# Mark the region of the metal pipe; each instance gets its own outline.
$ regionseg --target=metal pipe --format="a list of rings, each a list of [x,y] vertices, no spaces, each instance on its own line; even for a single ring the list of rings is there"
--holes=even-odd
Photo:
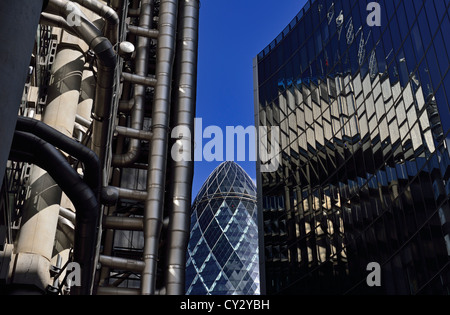
[[[51,83],[48,88],[48,101],[44,110],[42,122],[19,116],[17,120],[16,130],[30,132],[34,134],[40,134],[48,140],[60,143],[64,142],[63,146],[67,144],[66,139],[71,139],[75,124],[75,118],[80,91],[83,67],[85,62],[83,52],[69,41],[59,46],[51,72]],[[30,172],[33,179],[33,183],[30,189],[30,198],[24,203],[22,226],[17,242],[17,252],[33,256],[33,261],[38,261],[38,256],[47,257],[48,253],[52,253],[53,246],[58,224],[58,210],[61,202],[62,192],[55,181],[45,172],[37,166],[33,165]],[[30,274],[31,278],[36,276],[40,272],[28,273],[28,266],[26,269],[20,268],[15,268],[15,275]],[[36,196],[45,196],[45,202],[36,202]],[[98,183],[92,183],[91,188],[98,189]]]
[[[126,81],[130,82],[134,84],[138,84],[144,86],[150,87],[154,87],[156,84],[156,79],[153,77],[147,77],[141,76],[134,74],[123,72],[122,75],[123,80]]]
[[[124,0],[111,0],[110,3],[111,6],[114,10],[119,11],[123,9],[124,4]]]
[[[81,287],[76,290],[81,294],[92,294],[93,279],[95,256],[97,241],[97,232],[99,213],[100,207],[95,194],[70,165],[60,153],[53,146],[41,139],[35,136],[25,132],[16,131],[14,136],[12,148],[10,154],[11,160],[25,162],[37,165],[48,172],[66,194],[73,203],[77,211],[76,222],[74,250],[74,260],[80,264],[81,268]]]
[[[143,231],[143,219],[141,218],[119,217],[117,216],[105,216],[103,222],[103,227],[106,229],[122,230],[133,231]]]
[[[97,295],[124,295],[122,296],[131,295],[139,295],[140,291],[139,289],[124,288],[116,287],[98,287],[97,290]]]
[[[71,138],[62,134],[58,131],[42,122],[37,120],[25,117],[18,117],[16,128],[16,130],[28,132],[33,134],[57,147],[61,150],[73,156],[85,164],[86,171],[84,177],[84,179],[91,189],[97,193],[99,192],[101,184],[100,177],[100,162],[97,156],[89,149]]]
[[[147,192],[145,191],[132,190],[123,188],[118,188],[119,198],[124,199],[128,199],[138,201],[145,201],[147,198]]]
[[[189,151],[189,160],[169,159],[169,166],[171,170],[169,181],[171,185],[167,206],[169,215],[168,238],[168,244],[165,274],[165,285],[168,295],[185,295],[185,289],[186,252],[190,231],[190,221],[191,199],[193,179],[194,143],[194,122],[196,107],[197,76],[196,74],[198,55],[199,0],[180,0],[177,44],[172,107],[173,117],[171,125],[185,130],[180,129],[181,134],[177,134],[177,141],[181,141],[184,150]]]
[[[116,44],[118,37],[118,28],[120,21],[120,19],[116,12],[111,8],[104,4],[100,1],[96,0],[71,0],[77,3],[89,10],[95,13],[101,17],[105,19],[106,23],[104,35],[109,39],[112,44]]]
[[[140,10],[141,12],[140,8],[136,8],[138,9],[129,9],[128,12],[128,16],[133,17],[138,17],[140,14]]]
[[[46,25],[63,29],[72,35],[76,35],[75,34],[71,29],[66,19],[65,19],[60,16],[43,12],[42,11],[40,19],[39,24]]]
[[[75,224],[76,220],[76,214],[74,211],[61,207],[59,209],[59,215],[64,218],[68,220],[73,224]]]
[[[77,114],[75,118],[76,118],[75,122],[86,128],[90,128],[92,122],[81,116],[82,115]]]
[[[133,34],[139,36],[145,37],[153,39],[157,39],[158,35],[158,30],[150,29],[132,25],[128,25],[128,31]]]
[[[145,99],[145,86],[141,85],[142,83],[134,85],[134,106],[131,113],[131,128],[137,130],[141,130],[143,126]],[[150,39],[143,37],[139,37],[137,41],[135,64],[135,75],[140,77],[147,78],[148,76],[149,55]],[[137,161],[139,157],[141,146],[140,140],[136,139],[131,139],[126,153],[118,155],[113,155],[112,166],[125,167],[131,165]],[[143,28],[151,28],[153,19],[153,14],[154,0],[142,0],[139,19],[139,26]],[[129,75],[124,73],[125,77]]]
[[[109,186],[104,188],[103,187],[102,195],[102,199],[106,202],[110,204],[114,204],[117,203],[118,199],[126,199],[138,201],[145,201],[147,197],[147,192],[145,191],[141,191],[123,188],[113,187],[114,186]]]
[[[70,27],[80,38],[86,42],[97,57],[97,80],[95,98],[95,103],[93,117],[93,129],[92,150],[99,156],[102,166],[105,162],[105,150],[109,137],[109,130],[111,119],[111,110],[113,95],[113,89],[116,63],[117,60],[115,52],[111,43],[91,21],[86,17],[82,11],[67,0],[50,0],[46,10],[46,12],[62,16],[67,19],[74,14],[80,18],[80,23]]]
[[[148,184],[148,196],[145,205],[144,215],[145,221],[144,238],[145,242],[143,255],[145,264],[145,269],[142,275],[142,295],[153,295],[155,291],[157,271],[158,253],[161,231],[163,223],[164,199],[165,195],[166,165],[168,152],[169,126],[171,94],[173,67],[174,62],[177,25],[178,0],[161,0],[159,19],[159,31],[157,52],[156,75],[158,81],[155,90],[154,102],[152,110],[153,134],[149,157]]]
[[[121,270],[137,272],[142,272],[144,268],[144,263],[141,261],[134,260],[121,258],[102,255],[100,255],[99,258],[99,263],[108,267]]]
[[[141,130],[137,130],[130,128],[118,126],[117,125],[116,130],[119,135],[125,136],[133,139],[144,140],[150,141],[152,137],[152,132]]]
[[[69,220],[61,216],[59,216],[58,219],[58,227],[59,229],[70,242],[72,244],[74,244],[75,238],[74,233],[75,235],[75,228],[74,223],[73,223]]]
[[[85,64],[85,65],[82,77],[81,88],[78,106],[77,110],[76,121],[78,123],[87,129],[89,129],[92,123],[91,115],[94,104],[95,91],[96,81],[93,70],[91,68],[89,62]]]
[[[131,99],[127,101],[120,101],[119,106],[119,110],[120,112],[129,113],[132,109],[134,105],[135,102],[134,99]]]

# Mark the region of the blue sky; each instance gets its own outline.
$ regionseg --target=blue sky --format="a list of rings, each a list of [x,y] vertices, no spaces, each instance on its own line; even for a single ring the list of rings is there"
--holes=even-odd
[[[252,63],[254,57],[268,45],[290,22],[305,4],[307,0],[228,0],[224,1],[212,0],[201,1],[200,16],[197,109],[196,117],[202,119],[203,129],[209,126],[219,126],[223,130],[225,139],[225,126],[254,126],[253,75]],[[222,161],[196,161],[195,166],[193,193],[194,198],[209,175]],[[247,148],[246,161],[237,163],[254,179],[256,178],[256,163],[250,161]],[[212,140],[203,138],[203,146]],[[223,158],[226,159],[225,145]]]

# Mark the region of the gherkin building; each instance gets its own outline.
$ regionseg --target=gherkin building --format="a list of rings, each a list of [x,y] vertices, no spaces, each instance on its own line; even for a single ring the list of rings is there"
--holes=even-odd
[[[256,188],[254,183],[245,171],[236,162],[224,162],[214,170],[202,187],[193,204],[191,215],[191,231],[187,254],[186,279],[186,295],[260,295],[260,284],[257,217]]]

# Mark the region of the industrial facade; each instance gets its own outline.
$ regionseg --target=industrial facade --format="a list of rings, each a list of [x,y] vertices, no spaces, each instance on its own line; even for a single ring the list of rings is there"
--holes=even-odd
[[[252,180],[242,168],[234,162],[228,161],[218,166],[210,175],[200,190],[193,204],[191,215],[191,231],[187,254],[186,277],[186,294],[191,295],[260,295],[260,289],[258,235],[256,195],[256,188]]]
[[[193,131],[195,115],[199,4],[198,0],[115,0],[109,1],[87,0],[19,0],[0,3],[0,57],[4,70],[0,76],[1,94],[4,101],[0,109],[1,173],[4,177],[0,199],[0,292],[6,294],[118,294],[123,295],[184,294],[186,255],[190,219],[193,162],[170,158],[170,148],[177,142],[190,144],[194,141],[187,133],[174,135],[170,132],[177,126]]]
[[[280,166],[277,171],[258,173],[258,204],[261,209],[264,234],[261,238],[262,284],[270,294],[450,294],[450,155],[450,75],[449,71],[450,43],[450,2],[442,0],[382,0],[374,2],[350,0],[311,0],[275,40],[254,59],[256,126],[279,127]],[[379,275],[379,282],[367,281]],[[259,171],[265,165],[258,160]],[[269,135],[259,134],[271,141]],[[378,16],[381,23],[375,23]]]

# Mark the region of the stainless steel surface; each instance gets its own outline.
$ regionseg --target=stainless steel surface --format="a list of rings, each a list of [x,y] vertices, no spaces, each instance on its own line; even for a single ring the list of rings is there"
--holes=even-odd
[[[188,216],[192,186],[193,162],[176,162],[171,159],[169,147],[177,143],[192,144],[192,137],[178,135],[176,140],[171,139],[171,130],[178,126],[192,130],[195,105],[199,2],[171,0],[114,0],[108,1],[86,0],[50,0],[44,12],[36,11],[35,21],[31,17],[23,27],[34,25],[33,34],[24,35],[17,46],[10,31],[5,39],[17,52],[23,64],[30,64],[25,91],[17,70],[11,76],[17,84],[16,89],[34,94],[24,95],[19,114],[36,119],[19,118],[14,146],[9,159],[39,165],[47,171],[38,171],[25,185],[35,185],[30,191],[38,199],[40,216],[29,214],[20,218],[19,235],[33,235],[11,245],[18,253],[14,262],[15,270],[24,269],[25,273],[15,275],[28,289],[18,288],[15,292],[44,294],[47,286],[58,284],[48,272],[49,266],[63,260],[63,265],[70,259],[82,265],[82,287],[67,287],[62,292],[73,294],[183,294],[186,243],[189,232]],[[10,21],[0,10],[0,25]],[[33,36],[35,47],[32,57],[26,47],[33,47]],[[35,27],[40,19],[41,24],[37,37]],[[7,142],[1,149],[9,151]],[[32,1],[37,5],[42,6],[42,1]],[[43,245],[29,249],[34,243]]]
[[[178,4],[178,0],[161,0],[159,16],[159,31],[157,51],[156,73],[157,83],[155,90],[154,102],[152,110],[152,125],[153,137],[150,147],[148,179],[148,196],[146,201],[144,213],[145,221],[144,237],[145,241],[144,250],[144,254],[145,269],[142,275],[142,295],[151,295],[155,293],[158,258],[158,251],[163,221],[164,203],[166,179],[166,164],[168,156],[169,125],[170,113],[172,79],[175,51],[177,24]]]
[[[190,224],[191,196],[193,179],[194,125],[196,101],[197,81],[198,32],[199,22],[199,0],[180,0],[176,59],[175,61],[174,98],[172,102],[172,109],[173,117],[171,125],[189,132],[184,132],[177,141],[181,142],[184,150],[188,151],[189,160],[177,161],[169,158],[170,175],[169,182],[171,183],[167,207],[169,215],[168,238],[168,246],[165,271],[165,285],[168,295],[184,295],[185,289],[186,250],[190,232]]]
[[[145,87],[143,82],[135,82],[134,91],[134,106],[131,112],[131,119],[130,128],[137,130],[141,130],[143,126],[145,99]],[[147,78],[148,74],[149,56],[149,51],[150,39],[143,37],[138,37],[136,45],[135,69],[136,69],[135,77],[140,77]],[[131,139],[128,148],[127,152],[119,155],[114,155],[112,163],[113,165],[122,167],[131,165],[137,161],[141,150],[141,144],[139,139]],[[154,2],[153,0],[142,0],[139,18],[139,27],[148,29],[152,26]],[[128,74],[123,73],[124,77],[126,78]]]

